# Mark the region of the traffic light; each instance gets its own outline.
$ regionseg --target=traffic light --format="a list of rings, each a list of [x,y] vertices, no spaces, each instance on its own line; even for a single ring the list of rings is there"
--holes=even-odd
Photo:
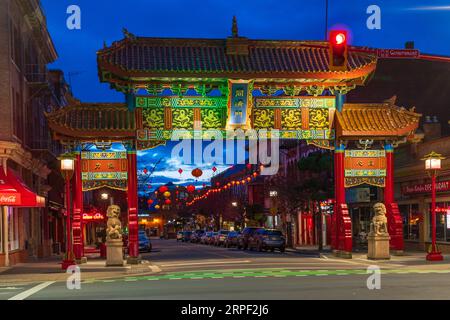
[[[347,31],[336,30],[334,31],[330,31],[329,36],[329,46],[330,44],[329,51],[330,60],[329,69],[332,71],[347,71],[347,60],[348,52],[347,39],[348,41]]]

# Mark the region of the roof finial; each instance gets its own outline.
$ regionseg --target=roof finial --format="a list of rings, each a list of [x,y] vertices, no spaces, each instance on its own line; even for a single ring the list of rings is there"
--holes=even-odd
[[[236,16],[233,16],[232,27],[232,37],[238,37],[238,29]]]
[[[136,39],[136,36],[128,31],[126,28],[123,28],[122,30],[125,37],[125,38],[133,40]]]

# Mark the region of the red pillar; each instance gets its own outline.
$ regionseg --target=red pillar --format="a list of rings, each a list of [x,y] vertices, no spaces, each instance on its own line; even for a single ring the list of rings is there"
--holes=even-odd
[[[333,227],[334,235],[332,235],[332,248],[337,251],[338,255],[342,255],[344,257],[351,257],[352,247],[351,218],[350,220],[345,197],[345,187],[344,164],[344,145],[338,145],[335,150],[334,157],[335,167],[334,165],[335,185],[335,207],[333,221]]]
[[[137,184],[137,162],[136,151],[132,150],[127,152],[128,166],[128,188],[127,192],[128,206],[128,236],[129,246],[128,250],[129,254],[129,263],[136,263],[139,255],[138,234],[138,207]]]
[[[388,230],[390,237],[390,249],[396,251],[404,251],[403,230],[403,225],[401,216],[399,211],[398,206],[394,199],[394,147],[390,144],[385,145],[386,157],[386,177],[384,195],[384,200],[386,208],[387,213],[388,225]]]
[[[75,170],[73,180],[74,187],[73,192],[74,192],[73,205],[74,210],[73,215],[73,223],[72,227],[73,233],[73,247],[75,258],[79,263],[83,259],[84,255],[83,227],[82,223],[83,205],[83,193],[82,189],[81,168],[81,157],[79,153],[75,160]]]

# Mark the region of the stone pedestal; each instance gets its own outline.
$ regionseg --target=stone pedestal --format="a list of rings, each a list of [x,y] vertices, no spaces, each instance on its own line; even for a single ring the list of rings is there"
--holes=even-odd
[[[390,259],[390,255],[389,246],[390,236],[388,235],[371,235],[369,234],[367,238],[368,238],[368,253],[367,258],[369,259],[376,260],[380,260],[384,259],[386,260]]]
[[[106,261],[106,266],[123,266],[124,262],[123,257],[123,244],[122,239],[109,239],[106,243],[107,250]]]

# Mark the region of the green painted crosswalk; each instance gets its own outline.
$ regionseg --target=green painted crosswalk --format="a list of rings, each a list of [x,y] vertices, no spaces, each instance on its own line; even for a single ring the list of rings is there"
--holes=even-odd
[[[182,280],[224,279],[229,278],[239,279],[244,278],[266,278],[271,277],[275,278],[296,277],[305,277],[312,276],[317,277],[363,275],[368,274],[367,270],[363,269],[357,269],[321,270],[308,270],[272,269],[257,268],[259,269],[241,269],[221,271],[215,271],[207,270],[192,272],[174,272],[170,273],[146,276],[134,276],[111,280],[90,280],[83,282],[86,284],[98,282],[102,282],[106,283],[123,281],[128,282],[145,281]],[[450,273],[450,270],[436,270],[406,269],[385,269],[381,270],[381,274],[411,274],[415,273],[419,274],[432,273]]]

